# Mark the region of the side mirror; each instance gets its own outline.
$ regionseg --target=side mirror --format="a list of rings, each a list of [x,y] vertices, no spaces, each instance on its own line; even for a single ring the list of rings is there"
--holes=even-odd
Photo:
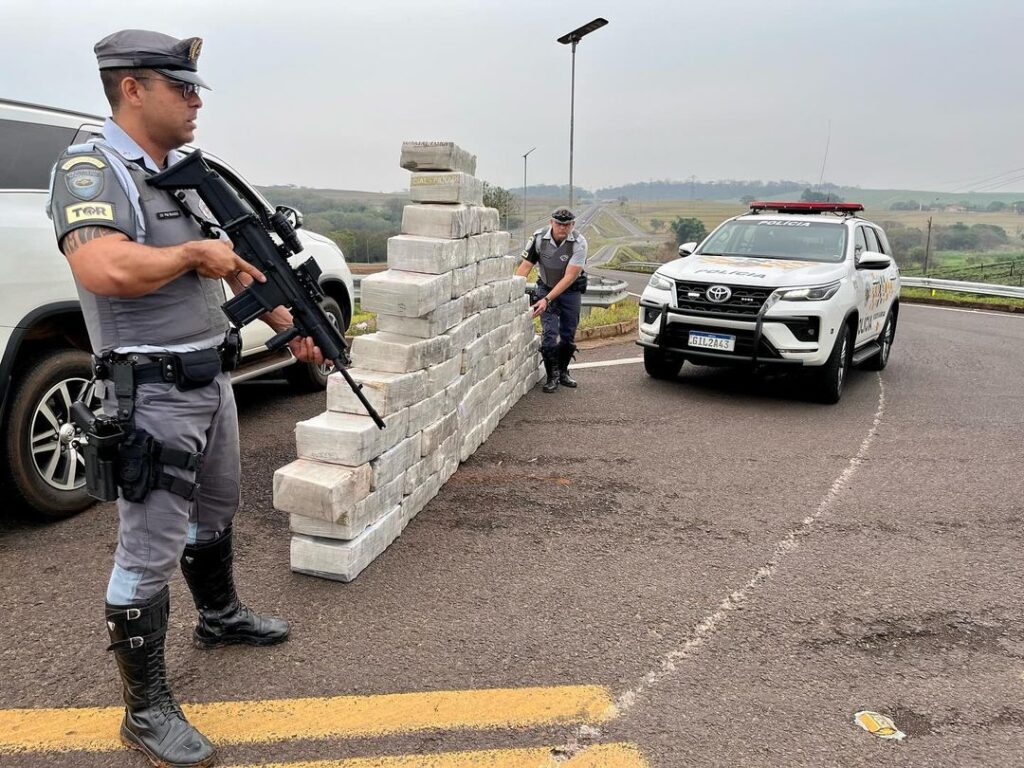
[[[687,242],[679,246],[678,251],[680,257],[686,257],[692,254],[697,246],[697,242]]]
[[[857,269],[877,270],[882,270],[886,269],[892,265],[892,259],[887,255],[877,252],[865,251],[860,254],[856,261],[856,265]]]
[[[284,215],[284,216],[295,230],[302,228],[304,221],[303,215],[297,209],[287,206],[277,206],[275,211]]]

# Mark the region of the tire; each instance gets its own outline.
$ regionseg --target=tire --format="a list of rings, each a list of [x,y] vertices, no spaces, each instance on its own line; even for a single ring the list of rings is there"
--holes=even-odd
[[[326,390],[328,375],[335,370],[333,364],[328,362],[322,365],[299,362],[286,368],[286,378],[293,387],[300,391],[309,392]],[[347,330],[347,320],[338,302],[331,297],[325,296],[321,303],[324,310],[335,326],[343,335]]]
[[[814,374],[814,389],[815,399],[826,404],[837,404],[841,398],[851,366],[852,344],[850,340],[851,335],[849,324],[844,324],[836,340],[829,358],[825,365]]]
[[[98,410],[99,402],[91,386],[91,355],[77,349],[57,349],[32,362],[25,374],[19,377],[11,393],[11,408],[7,418],[3,443],[4,455],[9,465],[14,488],[28,507],[46,521],[64,519],[89,507],[93,501],[85,489],[84,458],[73,440],[81,434],[70,422],[70,406],[84,390],[89,389],[87,401],[91,409]]]
[[[892,308],[890,309],[887,315],[885,322],[877,340],[880,347],[878,354],[874,355],[863,362],[861,367],[865,370],[874,371],[881,371],[886,367],[891,350],[892,343],[895,337],[896,321]]]
[[[656,349],[644,348],[644,364],[646,372],[653,378],[663,380],[670,380],[677,377],[684,362],[682,357],[666,353]]]

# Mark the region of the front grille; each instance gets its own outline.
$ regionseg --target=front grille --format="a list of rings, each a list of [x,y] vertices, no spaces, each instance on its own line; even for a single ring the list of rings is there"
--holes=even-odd
[[[726,355],[732,354],[738,357],[754,357],[754,346],[755,330],[751,329],[720,328],[675,321],[667,324],[663,336],[659,341],[663,345],[678,349],[687,350],[691,349],[695,352],[714,352]],[[734,335],[736,339],[735,350],[731,353],[714,350],[702,350],[689,347],[689,334],[691,330],[695,331]],[[782,356],[763,335],[760,340],[757,356],[762,359],[778,359]]]
[[[755,318],[766,300],[776,289],[758,287],[729,285],[721,283],[686,282],[676,280],[677,305],[679,309],[692,313],[711,317],[728,318]],[[707,291],[711,286],[725,285],[731,290],[731,295],[726,302],[712,302],[707,297]]]

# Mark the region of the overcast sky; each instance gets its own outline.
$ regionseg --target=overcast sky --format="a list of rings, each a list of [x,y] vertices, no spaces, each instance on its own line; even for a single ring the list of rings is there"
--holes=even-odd
[[[408,173],[397,167],[402,140],[453,140],[478,156],[478,177],[510,188],[522,185],[523,155],[530,147],[529,182],[563,184],[568,182],[570,51],[555,38],[600,15],[611,23],[580,42],[576,60],[575,183],[589,188],[656,179],[819,179],[832,123],[824,180],[844,185],[958,191],[981,187],[981,179],[1022,177],[999,190],[1024,191],[1024,108],[1019,83],[1024,4],[1021,0],[775,0],[686,0],[473,2],[469,0],[177,0],[173,2],[0,0],[0,97],[106,114],[92,50],[95,41],[119,28],[140,28],[205,39],[199,71],[215,90],[205,94],[195,142],[227,160],[253,182],[392,192],[408,185]]]

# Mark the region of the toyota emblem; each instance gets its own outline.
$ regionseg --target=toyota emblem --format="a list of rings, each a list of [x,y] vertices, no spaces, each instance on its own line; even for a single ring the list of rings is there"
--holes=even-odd
[[[713,285],[707,289],[706,294],[708,301],[715,303],[723,303],[729,300],[732,294],[731,290],[729,287],[721,285]]]

